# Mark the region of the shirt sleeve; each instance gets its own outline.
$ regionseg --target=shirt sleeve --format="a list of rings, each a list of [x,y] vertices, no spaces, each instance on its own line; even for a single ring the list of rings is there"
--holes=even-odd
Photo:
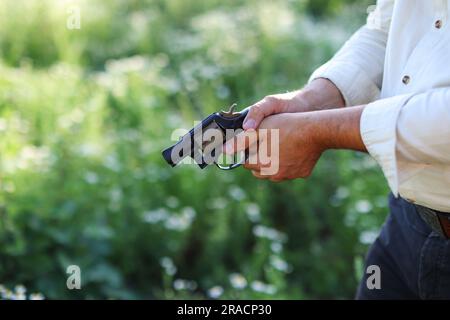
[[[393,193],[397,196],[399,188],[398,162],[413,164],[424,167],[428,165],[439,165],[450,166],[450,88],[438,88],[419,94],[402,95],[376,101],[367,105],[362,114],[360,126],[361,135],[369,153],[380,165]]]
[[[317,69],[310,78],[310,81],[319,78],[325,78],[334,83],[341,92],[347,106],[360,105],[376,100],[380,94],[384,65],[386,47],[394,3],[394,0],[378,0],[376,5],[368,16],[366,25],[357,31],[344,45],[331,60]]]

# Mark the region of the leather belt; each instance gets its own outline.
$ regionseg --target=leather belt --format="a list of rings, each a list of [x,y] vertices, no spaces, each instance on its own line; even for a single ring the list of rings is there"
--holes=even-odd
[[[421,217],[430,227],[434,231],[438,234],[445,239],[450,239],[450,213],[443,212],[439,211],[426,207],[416,204],[414,204],[418,212]]]

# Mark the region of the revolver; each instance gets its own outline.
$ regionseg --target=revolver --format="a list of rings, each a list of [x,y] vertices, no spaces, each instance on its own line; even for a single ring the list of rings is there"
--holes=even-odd
[[[233,104],[228,111],[222,111],[213,113],[208,116],[186,134],[180,138],[178,142],[162,151],[162,155],[168,164],[174,167],[187,157],[191,157],[202,170],[209,165],[214,164],[219,168],[223,170],[230,170],[238,167],[244,163],[248,156],[247,151],[238,159],[237,154],[233,154],[233,160],[230,164],[224,165],[218,162],[222,152],[222,147],[225,142],[233,138],[242,130],[243,122],[248,112],[248,108],[236,113],[235,110],[236,104]]]

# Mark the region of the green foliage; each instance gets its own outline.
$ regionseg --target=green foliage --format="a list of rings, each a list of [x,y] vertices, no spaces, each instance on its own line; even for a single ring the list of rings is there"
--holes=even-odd
[[[376,3],[376,1],[370,0],[348,0],[344,1],[338,0],[304,0],[305,8],[312,16],[316,17],[323,18],[329,15],[338,15],[344,10],[350,9],[357,12],[361,10],[366,9],[368,6]],[[354,4],[359,3],[356,5]]]
[[[312,70],[330,57],[362,20],[366,8],[361,5],[344,6],[338,13],[316,22],[306,14],[313,2],[261,1],[210,1],[152,0],[76,1],[81,9],[81,30],[66,29],[67,3],[49,0],[3,0],[0,4],[0,215],[0,282],[10,287],[21,284],[50,298],[351,298],[356,287],[355,270],[384,217],[386,187],[380,172],[369,157],[339,152],[327,152],[310,180],[277,184],[256,180],[244,170],[225,172],[212,168],[201,170],[192,166],[168,168],[159,152],[169,144],[173,129],[191,127],[195,120],[236,101],[243,107],[267,94],[300,88]],[[72,264],[80,265],[82,272],[82,291],[66,289],[66,267]]]

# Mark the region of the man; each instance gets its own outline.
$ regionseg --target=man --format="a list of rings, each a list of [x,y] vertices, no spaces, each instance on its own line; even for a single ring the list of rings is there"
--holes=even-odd
[[[359,30],[330,61],[315,71],[307,87],[297,92],[269,96],[253,105],[244,123],[244,130],[266,128],[279,130],[280,149],[279,172],[271,176],[261,175],[262,164],[245,164],[255,177],[277,181],[308,177],[323,152],[328,149],[350,149],[369,153],[380,165],[392,192],[390,199],[390,213],[379,236],[368,253],[366,264],[379,266],[381,273],[381,289],[369,289],[366,284],[366,278],[362,279],[357,294],[358,299],[450,299],[450,219],[450,109],[450,59],[449,0],[379,0],[376,9],[370,14],[366,25]],[[233,143],[224,146],[227,153],[235,152]]]

